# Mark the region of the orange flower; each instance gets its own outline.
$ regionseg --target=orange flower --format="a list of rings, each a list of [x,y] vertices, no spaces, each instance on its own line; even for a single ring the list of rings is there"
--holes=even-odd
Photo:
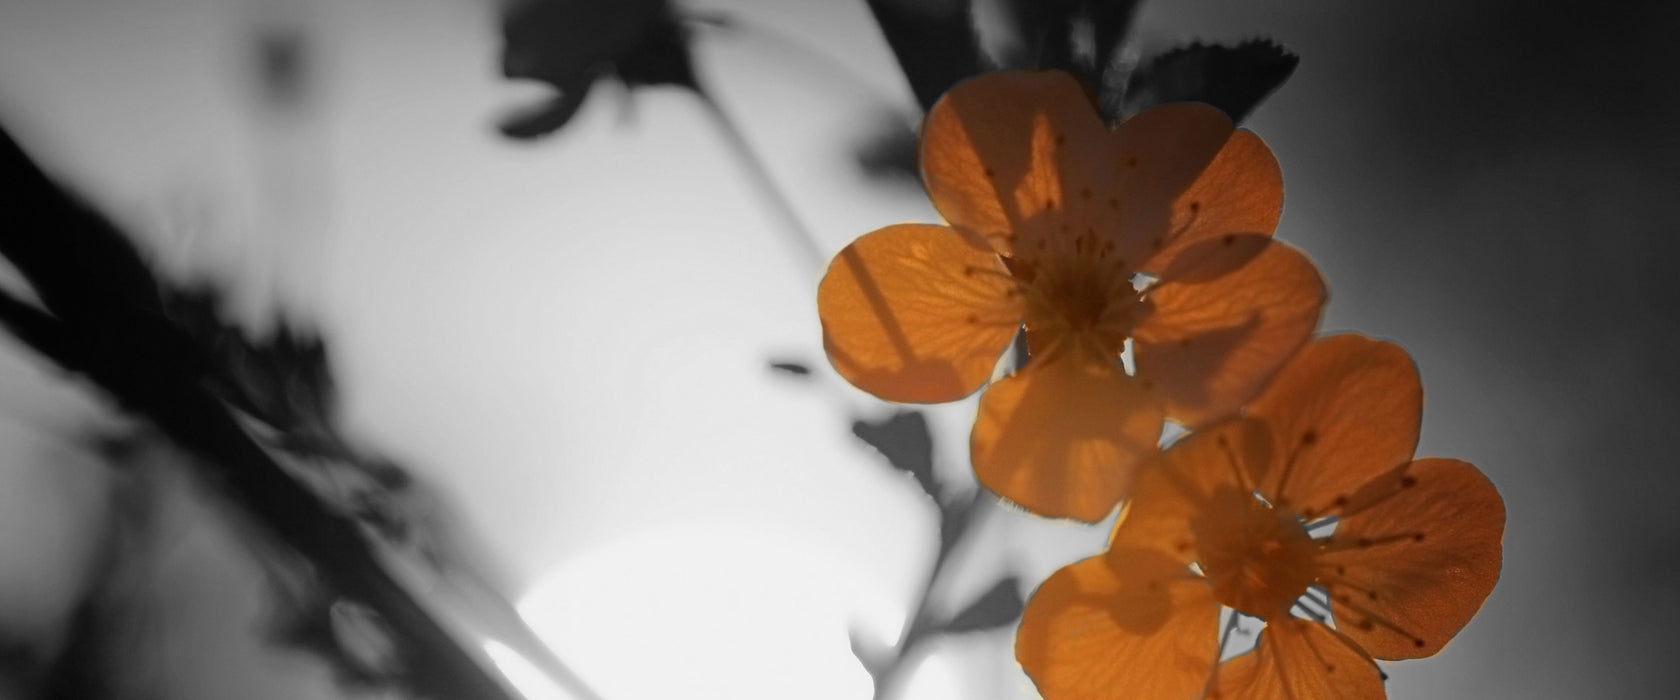
[[[836,255],[817,295],[830,363],[852,384],[890,402],[934,403],[958,400],[983,386],[1024,320],[1032,364],[988,390],[981,400],[970,451],[978,477],[990,489],[1040,515],[1096,521],[1106,516],[1127,491],[1132,463],[1155,452],[1163,416],[1193,426],[1233,413],[1311,335],[1326,294],[1319,275],[1306,256],[1270,239],[1282,207],[1281,173],[1264,143],[1209,105],[1163,104],[1110,131],[1077,81],[1063,72],[1005,71],[969,79],[950,90],[927,116],[919,145],[923,179],[932,201],[950,226],[899,224],[862,236]],[[1136,373],[1116,366],[1130,339]]]
[[[1063,568],[1043,583],[1026,607],[1016,641],[1017,658],[1047,700],[1216,698],[1253,700],[1362,699],[1385,697],[1375,659],[1406,659],[1433,655],[1470,620],[1498,580],[1505,512],[1494,485],[1469,463],[1446,459],[1412,460],[1421,418],[1421,387],[1409,356],[1393,344],[1347,334],[1318,341],[1291,360],[1242,416],[1191,435],[1139,470],[1132,500],[1111,538],[1109,552]],[[1221,605],[1266,621],[1256,650],[1218,664]],[[1312,532],[1333,522],[1334,533],[1314,538]]]

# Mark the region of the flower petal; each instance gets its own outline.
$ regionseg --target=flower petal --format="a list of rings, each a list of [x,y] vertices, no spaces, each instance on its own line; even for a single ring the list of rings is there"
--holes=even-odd
[[[1306,256],[1283,244],[1259,237],[1234,238],[1209,242],[1222,251],[1203,258],[1201,268],[1223,267],[1231,257],[1245,258],[1234,268],[1204,281],[1191,269],[1182,281],[1165,277],[1147,294],[1152,310],[1133,332],[1137,375],[1164,406],[1167,416],[1193,426],[1236,412],[1242,403],[1253,397],[1271,376],[1311,336],[1328,293],[1317,270]],[[1258,253],[1240,250],[1258,245]]]
[[[1104,518],[1126,494],[1133,466],[1139,459],[1155,453],[1162,426],[1160,413],[1131,379],[1110,365],[1060,361],[1030,363],[1024,370],[991,386],[982,396],[971,440],[971,458],[980,483],[1037,515],[1095,522]]]
[[[1270,461],[1270,436],[1263,424],[1247,419],[1231,419],[1190,434],[1156,457],[1140,465],[1134,478],[1132,496],[1110,539],[1111,551],[1152,549],[1185,566],[1198,559],[1190,522],[1200,516],[1214,494],[1226,490],[1251,491]]]
[[[1434,654],[1474,616],[1495,585],[1501,568],[1505,511],[1502,499],[1492,483],[1476,467],[1458,460],[1426,459],[1410,463],[1373,503],[1342,518],[1325,552],[1320,555],[1320,578],[1331,594],[1338,628],[1379,659],[1421,658]]]
[[[1011,279],[994,253],[971,245],[947,227],[901,223],[859,237],[835,257],[818,289],[818,309],[823,328],[825,349],[834,368],[852,384],[888,401],[923,403],[949,402],[972,393],[990,378],[999,356],[1011,341],[1023,316],[1022,306]]]
[[[1122,553],[1123,562],[1112,566],[1115,557],[1093,557],[1062,568],[1042,584],[1025,606],[1016,641],[1016,657],[1045,700],[1069,700],[1129,698],[1169,698],[1189,700],[1198,696],[1215,664],[1219,607],[1201,582],[1187,577],[1183,565],[1150,552]]]
[[[1259,137],[1245,130],[1234,130],[1229,118],[1211,106],[1194,103],[1171,103],[1141,113],[1120,127],[1122,227],[1128,240],[1142,246],[1147,260],[1139,269],[1157,275],[1173,266],[1174,260],[1202,242],[1234,235],[1272,235],[1282,212],[1283,192],[1281,171],[1271,151]]]
[[[1248,406],[1248,412],[1268,424],[1273,433],[1274,463],[1260,489],[1275,505],[1294,508],[1311,519],[1337,508],[1362,485],[1411,459],[1418,438],[1422,408],[1422,387],[1411,358],[1398,345],[1352,334],[1323,338],[1303,348],[1277,374],[1270,385]]]
[[[1093,102],[1075,78],[1065,72],[1012,70],[983,74],[957,84],[942,97],[925,119],[919,150],[923,179],[933,204],[950,223],[967,234],[990,241],[1004,255],[1040,246],[1050,225],[1043,215],[1047,210],[1061,210],[1065,196],[1078,192],[1107,194],[1112,187],[1103,177],[1110,133],[1097,114]]]
[[[1206,696],[1209,700],[1301,700],[1316,699],[1357,700],[1382,700],[1386,695],[1379,670],[1353,643],[1324,625],[1291,616],[1268,621],[1256,648],[1221,665]]]
[[[1141,262],[1165,249],[1179,216],[1175,209],[1175,203],[1217,156],[1232,136],[1234,125],[1222,111],[1205,104],[1185,102],[1160,105],[1134,116],[1118,127],[1113,159],[1118,170],[1115,194],[1119,202],[1118,241],[1121,256],[1136,262]]]

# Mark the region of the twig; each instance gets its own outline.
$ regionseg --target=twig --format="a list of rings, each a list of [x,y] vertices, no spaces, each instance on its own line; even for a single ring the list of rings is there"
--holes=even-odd
[[[917,603],[894,648],[894,655],[881,669],[872,670],[874,685],[873,700],[886,700],[895,686],[902,682],[902,675],[913,659],[918,647],[940,629],[933,616],[930,606],[933,591],[958,544],[970,533],[982,514],[988,509],[988,500],[984,488],[977,488],[956,510],[940,512],[952,514],[942,519],[940,530],[940,545],[918,597]]]
[[[732,117],[723,109],[710,90],[704,88],[697,82],[695,88],[707,115],[716,127],[729,149],[738,159],[774,217],[779,220],[781,230],[808,270],[814,272],[821,269],[824,261],[820,246],[810,229],[796,212],[788,197],[777,184],[769,170]]]

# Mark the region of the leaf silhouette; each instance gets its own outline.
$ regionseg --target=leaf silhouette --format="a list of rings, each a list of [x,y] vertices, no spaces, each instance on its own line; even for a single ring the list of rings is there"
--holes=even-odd
[[[267,337],[259,338],[224,318],[222,293],[210,286],[164,287],[166,314],[192,338],[208,358],[207,382],[220,398],[292,440],[326,439],[332,430],[337,394],[325,347],[318,335],[282,320]],[[306,444],[299,444],[300,451],[318,452]]]
[[[811,371],[809,366],[802,362],[790,360],[780,360],[776,361],[771,361],[769,365],[772,370],[797,377],[802,378],[810,377]]]
[[[907,473],[918,483],[924,492],[938,502],[940,497],[940,488],[933,475],[932,439],[924,416],[918,411],[900,410],[885,420],[876,422],[861,419],[853,422],[852,431],[857,437],[880,451],[894,468]]]
[[[237,509],[271,543],[302,557],[337,598],[366,606],[389,626],[401,676],[395,683],[420,695],[434,697],[512,698],[511,694],[392,572],[356,523],[343,516],[297,479],[258,443],[205,380],[210,361],[197,342],[166,314],[157,278],[124,234],[110,221],[50,178],[0,126],[0,203],[9,217],[0,230],[0,252],[27,283],[39,306],[0,289],[0,324],[66,370],[86,377],[128,411],[143,417],[160,432],[200,459],[188,460],[195,473],[225,503]]]
[[[686,29],[668,0],[619,0],[607,3],[578,0],[516,0],[508,5],[501,24],[503,37],[502,66],[505,77],[543,82],[557,89],[557,94],[543,103],[506,115],[499,126],[503,134],[512,138],[529,139],[547,135],[563,127],[577,112],[595,81],[613,75],[631,87],[668,84],[696,89]]]
[[[930,109],[943,93],[958,82],[983,71],[983,63],[969,2],[925,2],[921,0],[867,0],[867,4],[905,74],[919,105],[925,110]]]
[[[1016,576],[1010,575],[998,581],[985,593],[951,619],[944,627],[947,632],[964,633],[997,629],[1014,623],[1021,615],[1024,605],[1024,601],[1019,591],[1020,582]]]
[[[877,179],[896,181],[919,188],[921,184],[917,160],[918,135],[914,129],[908,126],[900,115],[887,112],[883,112],[869,118],[867,132],[854,147],[855,160],[866,176]]]
[[[1001,57],[1004,66],[1048,68],[1070,70],[1093,82],[1109,64],[1117,48],[1127,33],[1138,2],[1134,0],[1009,0],[1006,4],[1005,27],[1019,43],[1018,50]],[[1087,26],[1090,32],[1090,46],[1081,46],[1076,34]]]
[[[1299,57],[1269,39],[1256,39],[1232,47],[1214,44],[1193,43],[1161,54],[1137,69],[1127,81],[1121,104],[1123,113],[1128,116],[1162,103],[1178,101],[1201,101],[1220,108],[1234,121],[1240,122],[1262,101],[1286,81],[1299,62]]]

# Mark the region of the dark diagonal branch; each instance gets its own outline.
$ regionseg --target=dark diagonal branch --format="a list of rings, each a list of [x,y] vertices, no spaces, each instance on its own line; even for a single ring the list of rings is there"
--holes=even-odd
[[[197,346],[163,315],[158,282],[127,238],[93,209],[76,200],[45,175],[4,130],[0,128],[0,252],[14,264],[42,302],[43,312],[8,295],[0,299],[0,321],[24,342],[65,369],[85,376],[128,410],[149,420],[171,438],[203,459],[194,463],[200,476],[267,535],[304,558],[313,568],[312,573],[337,595],[373,610],[391,631],[399,656],[398,682],[424,697],[475,700],[514,699],[510,691],[383,567],[355,522],[336,512],[286,472],[246,434],[226,406],[203,386],[205,360]]]

